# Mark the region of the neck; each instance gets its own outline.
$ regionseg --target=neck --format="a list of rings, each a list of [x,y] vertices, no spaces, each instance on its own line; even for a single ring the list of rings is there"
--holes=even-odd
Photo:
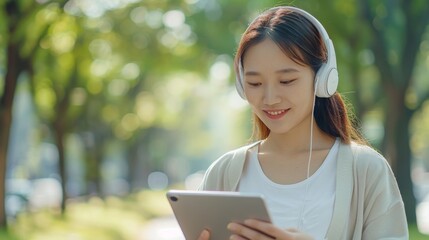
[[[265,150],[271,152],[283,153],[300,152],[308,152],[310,149],[310,129],[309,124],[305,123],[306,127],[301,131],[292,131],[282,134],[270,133],[270,135],[263,141],[262,145]],[[330,148],[335,138],[325,133],[318,127],[316,123],[313,123],[313,150],[321,149]]]

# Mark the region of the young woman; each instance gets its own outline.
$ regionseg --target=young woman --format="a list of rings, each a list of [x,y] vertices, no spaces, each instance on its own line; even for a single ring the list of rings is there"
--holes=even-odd
[[[227,226],[233,239],[408,239],[407,223],[402,199],[393,174],[386,160],[368,145],[351,124],[344,101],[336,90],[338,80],[334,48],[323,26],[312,16],[303,10],[291,7],[277,7],[265,11],[253,21],[243,35],[235,58],[236,84],[239,94],[248,101],[254,114],[254,136],[258,141],[225,154],[212,164],[206,173],[200,189],[205,190],[250,192],[263,194],[274,223],[268,223],[250,219],[241,224],[231,223]],[[210,239],[210,231],[204,230],[199,239]]]

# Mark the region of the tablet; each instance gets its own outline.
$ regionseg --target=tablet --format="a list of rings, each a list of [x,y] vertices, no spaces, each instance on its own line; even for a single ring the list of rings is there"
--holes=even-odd
[[[203,229],[208,229],[211,234],[210,240],[222,240],[229,239],[231,232],[227,229],[227,225],[231,222],[242,222],[247,219],[257,219],[268,222],[272,222],[263,198],[261,195],[235,192],[211,191],[197,191],[175,190],[170,190],[166,194],[175,216],[186,239],[191,240],[197,239]]]

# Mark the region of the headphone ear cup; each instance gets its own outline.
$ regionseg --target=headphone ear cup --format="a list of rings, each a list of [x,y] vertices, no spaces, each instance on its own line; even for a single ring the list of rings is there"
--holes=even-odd
[[[316,96],[319,97],[324,98],[328,98],[335,94],[338,84],[338,73],[336,68],[331,67],[330,68],[328,64],[324,64],[319,70],[316,75],[315,80]]]
[[[318,71],[316,75],[315,80],[316,96],[323,98],[328,98],[335,94],[338,84],[339,77],[338,76],[338,72],[336,66],[336,59],[335,52],[332,41],[329,39],[325,41],[327,49],[328,55],[327,62],[322,65]]]

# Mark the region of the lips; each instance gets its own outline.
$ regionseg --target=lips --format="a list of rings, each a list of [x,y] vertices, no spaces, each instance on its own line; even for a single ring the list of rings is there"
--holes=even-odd
[[[289,109],[284,109],[280,110],[263,110],[268,118],[273,119],[278,119],[282,117],[287,113]]]

